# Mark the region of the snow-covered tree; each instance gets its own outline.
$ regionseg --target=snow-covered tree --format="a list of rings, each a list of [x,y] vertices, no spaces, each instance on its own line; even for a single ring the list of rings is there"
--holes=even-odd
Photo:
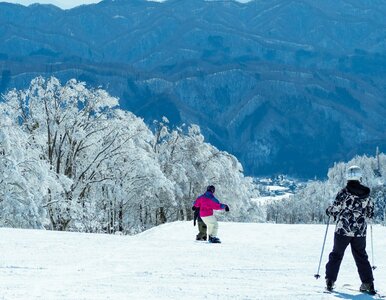
[[[29,88],[23,91],[12,90],[5,97],[5,107],[9,116],[13,118],[15,124],[20,124],[24,131],[34,138],[35,146],[41,150],[41,155],[50,165],[50,169],[71,179],[73,185],[60,197],[50,197],[46,204],[53,229],[65,230],[75,215],[81,213],[84,203],[85,194],[90,184],[99,182],[108,179],[101,177],[95,178],[96,174],[101,175],[100,168],[102,162],[116,155],[120,150],[116,142],[118,136],[110,122],[111,108],[117,105],[118,101],[102,90],[88,90],[84,84],[71,79],[63,87],[56,78],[46,79],[39,77],[32,81]]]
[[[122,153],[118,156],[105,162],[106,168],[110,173],[111,179],[102,185],[93,187],[94,195],[93,199],[98,197],[98,192],[103,195],[99,207],[99,211],[103,211],[104,219],[102,223],[104,227],[104,231],[111,232],[122,231],[128,233],[141,231],[155,225],[166,222],[167,209],[175,204],[173,183],[168,180],[161,171],[157,158],[152,147],[154,136],[142,120],[136,117],[131,113],[118,110],[115,117],[116,129],[129,139],[122,147]]]
[[[70,185],[70,181],[63,176],[59,176],[50,170],[46,162],[42,160],[37,149],[31,145],[29,136],[21,130],[19,126],[15,126],[6,115],[0,114],[0,179],[0,224],[4,226],[14,227],[37,228],[41,228],[45,225],[46,217],[45,202],[48,196],[48,190],[52,190],[52,193],[59,194],[64,192],[65,187]]]
[[[92,194],[107,182],[115,182],[117,173],[118,161],[125,157],[128,148],[137,148],[138,141],[146,141],[141,135],[142,131],[148,136],[152,136],[150,132],[140,119],[116,109],[117,99],[110,96],[103,90],[88,90],[84,84],[71,80],[62,86],[56,78],[45,79],[38,77],[32,81],[28,90],[20,91],[13,90],[6,95],[3,111],[13,118],[13,126],[20,125],[24,132],[30,136],[36,149],[40,151],[40,155],[50,166],[51,170],[72,180],[71,186],[63,193],[55,195],[48,189],[49,198],[45,204],[53,228],[59,230],[66,230],[73,220],[75,227],[84,225],[86,219],[90,221],[90,210],[96,210],[100,196],[97,192]]]
[[[173,130],[169,130],[167,118],[157,124],[156,137],[156,142],[154,148],[159,157],[161,168],[165,174],[171,181],[175,182],[175,189],[177,204],[177,218],[184,220],[191,218],[191,207],[193,202],[199,194],[203,193],[208,185],[212,184],[216,185],[216,196],[223,202],[229,204],[232,209],[232,213],[222,217],[225,219],[239,220],[258,220],[261,214],[257,207],[252,204],[250,199],[259,195],[251,178],[244,177],[242,166],[235,157],[224,151],[220,151],[215,147],[205,142],[198,126],[194,125],[183,127],[179,127]]]

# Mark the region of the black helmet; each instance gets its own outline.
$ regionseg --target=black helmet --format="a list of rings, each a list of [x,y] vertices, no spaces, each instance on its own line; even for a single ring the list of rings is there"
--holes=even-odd
[[[207,188],[207,192],[208,191],[212,193],[216,192],[215,191],[215,187],[213,185],[209,185]]]

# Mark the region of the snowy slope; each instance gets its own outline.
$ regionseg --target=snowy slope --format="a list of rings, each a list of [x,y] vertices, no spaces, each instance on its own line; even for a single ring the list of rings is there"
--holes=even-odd
[[[317,268],[325,227],[321,225],[288,225],[233,223],[220,223],[219,235],[223,241],[222,245],[211,244],[193,241],[198,227],[193,227],[191,222],[174,222],[157,227],[136,236],[119,236],[28,230],[0,229],[0,299],[184,299],[368,299],[363,295],[346,289],[334,295],[323,293],[324,286],[323,273],[328,253],[332,246],[332,226],[329,232],[321,272],[322,278],[317,280],[313,277]],[[375,262],[378,267],[375,274],[377,288],[386,292],[386,239],[386,227],[373,226],[374,236]],[[340,276],[337,283],[338,289],[349,282],[355,289],[360,283],[349,248],[342,264]]]

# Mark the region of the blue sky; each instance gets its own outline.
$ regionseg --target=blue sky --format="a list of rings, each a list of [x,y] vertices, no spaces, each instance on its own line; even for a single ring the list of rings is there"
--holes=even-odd
[[[8,0],[4,1],[0,1],[0,2],[19,3],[17,4],[29,5],[33,3],[52,4],[53,4],[64,9],[72,8],[79,5],[86,4],[97,3],[101,1],[102,0]]]

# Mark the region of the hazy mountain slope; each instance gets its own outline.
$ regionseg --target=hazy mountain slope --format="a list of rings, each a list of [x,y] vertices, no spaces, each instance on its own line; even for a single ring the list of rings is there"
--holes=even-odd
[[[30,79],[40,74],[57,76],[63,80],[74,77],[96,86],[103,86],[112,94],[120,97],[122,106],[144,117],[148,122],[165,115],[175,124],[183,122],[199,124],[210,141],[221,148],[237,155],[249,174],[281,172],[302,176],[325,175],[328,166],[336,160],[350,159],[354,154],[373,153],[376,146],[386,148],[385,118],[386,72],[386,4],[377,0],[360,1],[348,0],[315,2],[311,0],[275,1],[262,0],[242,4],[234,1],[172,0],[162,3],[139,0],[116,0],[64,10],[48,5],[23,6],[0,3],[0,93],[12,87],[25,87]]]

